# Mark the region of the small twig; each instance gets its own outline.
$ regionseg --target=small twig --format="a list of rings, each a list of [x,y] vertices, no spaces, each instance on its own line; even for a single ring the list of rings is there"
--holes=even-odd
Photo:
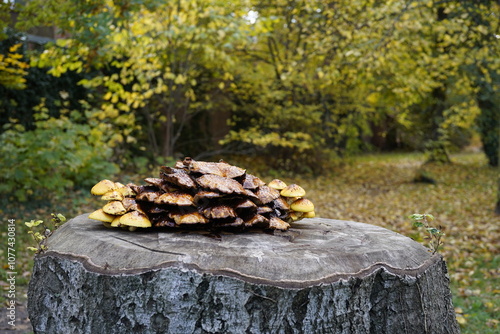
[[[33,251],[37,254],[42,253],[48,248],[45,244],[48,237],[52,235],[53,231],[49,229],[47,225],[41,220],[32,220],[29,222],[25,222],[25,224],[30,230],[27,232],[32,235],[33,238],[37,244],[38,248],[32,247],[28,247],[28,249]],[[52,214],[52,220],[53,230],[56,230],[60,225],[66,221],[66,219],[63,215],[59,214]],[[40,230],[41,227],[43,233],[36,231],[36,229]]]
[[[442,239],[445,234],[441,231],[443,228],[442,226],[434,227],[430,225],[430,222],[434,220],[434,217],[430,214],[414,214],[408,217],[413,221],[413,226],[418,228],[423,226],[428,234],[424,239],[429,239],[429,244],[430,248],[433,252],[434,255],[444,243]]]

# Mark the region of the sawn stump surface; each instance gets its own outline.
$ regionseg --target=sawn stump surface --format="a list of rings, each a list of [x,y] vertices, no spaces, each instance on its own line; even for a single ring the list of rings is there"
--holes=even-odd
[[[316,218],[303,220],[285,232],[267,233],[260,231],[247,231],[243,233],[148,230],[131,232],[108,228],[82,214],[60,227],[48,240],[48,251],[36,258],[29,294],[30,317],[36,333],[114,333],[132,331],[136,333],[366,333],[459,333],[452,306],[445,263],[440,255],[433,255],[422,245],[404,236],[380,227],[356,222]]]

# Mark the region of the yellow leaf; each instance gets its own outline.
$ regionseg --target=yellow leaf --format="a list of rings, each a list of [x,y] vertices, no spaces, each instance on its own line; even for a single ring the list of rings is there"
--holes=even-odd
[[[9,52],[13,53],[17,51],[21,46],[23,44],[19,43],[17,44],[16,44],[12,46],[9,48]]]
[[[174,83],[178,85],[180,84],[184,84],[185,83],[187,78],[184,75],[180,74],[175,78]]]
[[[480,25],[476,27],[476,30],[480,32],[481,34],[486,35],[488,34],[488,30],[485,26],[481,25]]]
[[[380,98],[380,94],[375,92],[373,92],[366,97],[366,101],[371,105],[376,105],[378,102]]]
[[[491,302],[487,302],[484,304],[486,308],[491,309],[492,309],[496,306]]]
[[[462,315],[458,315],[456,318],[457,322],[462,326],[463,326],[467,323],[467,319],[463,316]]]

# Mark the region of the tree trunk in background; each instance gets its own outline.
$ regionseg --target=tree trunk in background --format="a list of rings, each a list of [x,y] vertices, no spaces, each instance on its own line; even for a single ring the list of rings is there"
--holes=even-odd
[[[478,118],[478,124],[484,151],[487,157],[489,165],[494,167],[499,165],[500,145],[500,106],[496,105],[491,99],[486,99],[489,95],[485,93],[482,98],[477,99],[479,108],[482,110]]]
[[[430,120],[432,125],[431,134],[432,138],[427,144],[428,158],[427,163],[451,163],[447,148],[448,142],[447,135],[442,127],[442,125],[444,118],[443,114],[445,109],[446,93],[446,86],[444,83],[443,86],[435,88],[432,93],[433,104],[429,107],[430,111]]]
[[[164,157],[172,157],[174,153],[173,150],[174,123],[173,115],[174,115],[171,105],[166,105],[162,108],[164,108],[164,115],[166,118],[163,128],[164,128],[163,132],[162,155]]]
[[[497,167],[500,175],[500,166],[499,162],[500,156],[500,108],[494,100],[495,96],[488,87],[483,83],[479,84],[480,89],[477,95],[477,102],[481,112],[479,116],[477,122],[483,146],[483,150],[488,160],[488,164],[493,167]],[[498,182],[497,199],[494,211],[495,213],[500,215],[500,177],[499,175]]]
[[[499,215],[500,215],[500,177],[499,175],[498,182],[497,199],[495,210],[495,213]]]
[[[221,238],[212,238],[201,232],[165,232],[154,230],[143,232],[129,232],[106,228],[82,215],[63,225],[48,240],[48,252],[36,257],[33,274],[29,288],[29,314],[35,333],[222,333],[227,334],[256,333],[261,334],[320,333],[426,334],[459,333],[452,304],[446,265],[440,255],[432,255],[425,247],[406,237],[382,228],[366,224],[315,218],[295,225],[290,231],[270,234],[257,231],[235,234],[221,232]]]

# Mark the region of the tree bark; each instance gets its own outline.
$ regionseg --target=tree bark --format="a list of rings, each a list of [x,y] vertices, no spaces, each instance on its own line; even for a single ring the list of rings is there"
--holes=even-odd
[[[498,178],[497,198],[497,200],[494,211],[496,213],[494,214],[500,215],[500,175]]]
[[[220,233],[221,238],[212,238],[201,232],[174,232],[156,231],[132,232],[109,230],[84,215],[75,218],[58,229],[48,240],[48,251],[36,257],[28,294],[28,309],[35,333],[273,333],[371,333],[376,334],[391,333],[459,333],[452,304],[446,265],[441,255],[433,255],[424,247],[410,239],[380,227],[360,223],[313,218],[295,225],[290,231],[272,234],[253,231],[238,234]]]

